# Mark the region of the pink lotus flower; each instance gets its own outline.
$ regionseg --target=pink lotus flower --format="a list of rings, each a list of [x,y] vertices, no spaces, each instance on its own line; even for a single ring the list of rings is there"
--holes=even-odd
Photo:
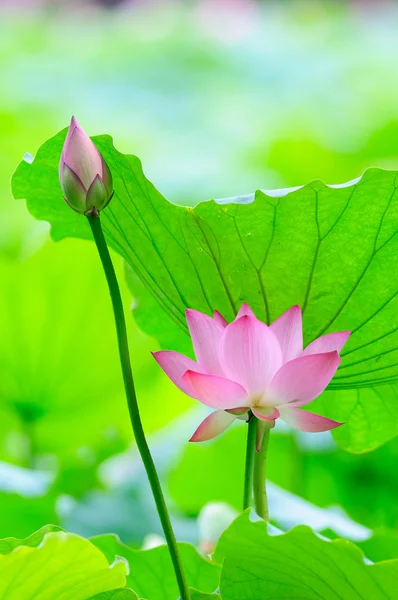
[[[73,116],[71,122],[62,152],[59,168],[59,178],[66,202],[78,213],[86,214],[93,210],[100,211],[108,204],[112,197],[112,178],[109,168],[94,144]]]
[[[244,303],[235,319],[230,325],[216,310],[213,318],[190,308],[185,312],[197,362],[177,352],[165,350],[154,353],[155,360],[180,390],[207,406],[216,410],[205,419],[195,432],[190,441],[205,441],[213,438],[228,428],[236,418],[247,419],[249,410],[259,419],[268,423],[271,428],[279,417],[292,426],[303,431],[318,432],[332,429],[342,424],[333,420],[300,409],[319,396],[325,389],[333,377],[341,361],[339,354],[350,335],[350,331],[331,333],[316,339],[303,350],[302,317],[300,306],[293,306],[269,326],[257,319],[249,306]]]

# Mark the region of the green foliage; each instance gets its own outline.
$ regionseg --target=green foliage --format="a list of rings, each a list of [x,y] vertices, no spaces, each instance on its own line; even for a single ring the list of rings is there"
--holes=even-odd
[[[107,445],[105,431],[113,428],[120,429],[125,415],[123,392],[117,362],[114,328],[100,271],[96,269],[97,259],[93,247],[68,243],[60,245],[48,244],[29,260],[20,265],[0,263],[0,271],[4,286],[0,299],[0,336],[4,342],[0,347],[0,354],[4,372],[1,390],[1,410],[14,418],[15,426],[26,438],[25,446],[20,445],[20,454],[8,457],[25,466],[31,466],[36,454],[56,451],[59,460],[65,462],[82,446],[98,447]],[[128,429],[126,425],[119,449],[125,447]],[[101,322],[101,336],[96,336],[97,324]],[[109,414],[109,402],[115,407]],[[8,431],[1,430],[1,435],[7,435]],[[107,396],[101,390],[107,390]]]
[[[62,475],[66,492],[78,496],[88,483],[93,487],[96,483],[94,471],[80,478],[74,474],[68,481],[68,470],[87,471],[110,455],[123,450],[131,439],[131,432],[118,359],[116,337],[108,292],[95,247],[79,240],[69,240],[57,245],[50,242],[28,260],[20,264],[0,262],[0,274],[3,285],[0,297],[0,359],[2,366],[2,381],[0,391],[0,417],[5,426],[0,429],[0,456],[26,466],[33,466],[38,454],[54,453],[65,469]],[[136,368],[136,379],[139,393],[143,388],[153,397],[151,407],[142,406],[147,432],[164,425],[191,402],[171,388],[167,409],[159,410],[161,398],[157,388],[161,379],[155,360],[146,360],[154,346],[154,341],[137,335],[131,319],[128,319],[129,336],[135,335],[132,357]],[[7,438],[15,429],[23,436],[25,443],[17,445],[17,453],[8,447]],[[122,284],[123,297],[130,303],[130,293]],[[31,523],[30,530],[41,524]],[[119,278],[123,281],[122,269]]]
[[[179,508],[186,514],[192,516],[197,516],[202,507],[213,500],[226,501],[240,511],[242,502],[242,483],[244,475],[246,426],[239,422],[222,436],[207,444],[188,444],[184,449],[181,458],[170,474],[168,482],[169,492]],[[272,452],[269,459],[272,459]]]
[[[9,553],[0,556],[0,596],[1,600],[52,600],[86,600],[97,594],[125,586],[125,564],[119,563],[111,568],[104,555],[87,540],[78,536],[62,532],[51,532],[44,535],[39,546],[33,547],[32,537],[25,541],[31,545],[25,545],[24,540]],[[43,531],[35,534],[35,544],[39,541],[42,536]]]
[[[137,11],[137,18],[127,20],[125,12],[95,11],[89,19],[69,18],[57,11],[1,12],[0,78],[4,83],[0,100],[0,248],[2,257],[26,260],[46,239],[46,227],[31,218],[23,203],[12,202],[9,189],[11,173],[25,151],[32,151],[63,124],[71,106],[88,130],[100,131],[106,122],[123,150],[136,149],[145,159],[146,170],[172,200],[189,205],[212,195],[226,196],[254,189],[297,185],[318,177],[327,182],[347,181],[371,165],[397,169],[397,50],[394,21],[389,12],[380,11],[380,19],[364,11],[359,19],[341,3],[325,3],[320,11],[296,2],[268,6],[264,1],[260,10],[247,12],[237,40],[217,27],[213,38],[210,19],[198,19],[197,3],[175,3],[175,9]],[[117,364],[112,360],[114,339],[107,293],[93,248],[88,244],[72,241],[43,249],[22,267],[15,262],[1,264],[0,325],[0,459],[58,473],[56,482],[44,496],[26,498],[10,492],[0,494],[0,535],[24,536],[45,522],[60,522],[55,510],[56,495],[67,494],[76,499],[80,515],[75,530],[98,532],[113,529],[112,514],[127,525],[122,538],[140,543],[144,532],[155,530],[156,516],[149,501],[146,508],[120,490],[106,490],[97,469],[103,460],[122,451],[131,440]],[[363,523],[398,526],[396,447],[390,443],[366,456],[347,456],[328,445],[326,436],[315,436],[298,445],[296,435],[273,436],[268,471],[271,480],[321,506],[338,505]],[[175,469],[170,479],[173,501],[188,514],[197,515],[203,502],[224,498],[240,508],[244,434],[243,424],[211,445],[187,445],[180,473]],[[333,433],[341,446],[355,453],[371,450],[397,434],[397,384],[387,384],[326,392],[317,403],[317,411],[350,423]],[[131,327],[133,360],[147,432],[157,431],[190,404],[155,368],[148,353],[155,343]],[[157,300],[127,264],[141,327],[150,316],[152,331],[165,327],[164,348],[176,331],[174,322],[164,319]],[[397,557],[392,530],[359,544],[371,560]],[[89,317],[73,302],[95,292],[97,304]],[[101,319],[101,334],[92,346],[86,338],[96,318]],[[96,362],[96,369],[74,369],[74,358]],[[163,453],[163,473],[173,467],[174,456]],[[187,439],[192,430],[180,428],[179,439]],[[255,13],[255,32],[245,31]],[[383,290],[374,284],[374,302]],[[171,448],[175,441],[164,435],[164,443]],[[364,229],[368,216],[364,211],[360,222]],[[69,44],[71,26],[77,43]],[[64,381],[65,372],[71,371],[71,383]],[[133,537],[131,528],[139,527],[139,535]],[[132,296],[125,292],[126,307]],[[52,326],[44,327],[47,314]]]
[[[169,204],[145,177],[138,158],[118,153],[108,136],[100,136],[93,139],[112,170],[116,196],[103,214],[103,225],[109,244],[128,262],[131,286],[138,298],[136,320],[148,333],[157,336],[163,346],[190,352],[184,313],[187,306],[209,313],[216,307],[231,320],[244,299],[248,302],[260,318],[270,322],[291,305],[298,303],[303,307],[306,342],[329,331],[351,329],[352,335],[343,354],[343,362],[329,389],[335,390],[366,389],[362,396],[366,411],[359,405],[347,410],[346,393],[335,395],[335,402],[327,404],[327,416],[348,419],[341,442],[350,450],[367,451],[397,434],[397,426],[391,424],[389,396],[396,394],[395,387],[388,387],[387,401],[381,398],[382,408],[375,415],[376,423],[369,427],[367,423],[372,398],[367,391],[368,386],[394,384],[397,380],[397,290],[390,274],[397,268],[396,233],[398,207],[395,195],[396,172],[369,169],[356,185],[333,189],[319,182],[314,182],[281,198],[275,198],[258,191],[252,204],[244,204],[239,197],[226,204],[205,201],[192,209]],[[13,192],[16,198],[26,198],[29,209],[36,218],[49,220],[55,240],[70,236],[90,238],[88,223],[79,215],[70,210],[62,200],[57,171],[58,160],[65,135],[64,130],[42,146],[33,164],[21,163],[13,179]]]
[[[283,535],[269,536],[264,521],[250,522],[249,513],[245,512],[230,527],[223,535],[216,549],[215,560],[223,561],[220,589],[223,600],[235,600],[239,598],[249,598],[255,600],[303,598],[310,600],[321,598],[325,600],[336,600],[340,598],[356,600],[394,600],[396,596],[396,580],[398,573],[398,559],[369,565],[365,564],[362,552],[353,543],[340,539],[329,541],[321,538],[307,527],[300,526]]]
[[[168,550],[166,546],[161,546],[148,550],[142,551],[134,550],[123,544],[113,535],[105,535],[92,538],[91,542],[104,553],[110,563],[117,555],[127,559],[131,571],[127,577],[127,585],[134,589],[140,597],[159,600],[167,600],[178,597],[178,588],[175,580],[175,576]],[[217,588],[219,580],[219,567],[200,555],[194,547],[188,544],[180,543],[179,548],[188,584],[193,587],[210,593]]]
[[[396,465],[398,450],[398,438],[373,452],[353,457],[334,445],[332,440],[313,436],[309,439],[314,445],[308,447],[305,437],[298,432],[288,435],[276,429],[271,432],[269,454],[267,460],[267,479],[299,497],[304,498],[316,507],[326,508],[340,505],[352,519],[370,528],[395,528],[398,521],[398,510],[395,491],[398,487],[398,475]],[[226,502],[241,510],[247,428],[243,423],[236,423],[223,435],[205,444],[186,444],[180,458],[170,473],[168,480],[168,490],[173,500],[181,511],[190,516],[197,516],[204,505],[214,500]],[[285,525],[276,521],[279,526]]]
[[[0,539],[0,555],[8,554],[18,547],[23,546],[29,547],[36,548],[40,545],[46,535],[53,532],[62,531],[60,527],[53,525],[46,525],[26,538],[25,539],[9,538]]]
[[[23,537],[28,535],[31,531],[41,527],[47,522],[59,523],[59,517],[55,509],[56,495],[50,491],[42,495],[35,497],[25,497],[19,494],[13,493],[0,493],[0,537],[16,536]]]
[[[394,530],[386,530],[384,531],[375,531],[372,537],[367,540],[363,541],[358,544],[369,559],[376,562],[377,561],[393,559],[398,559],[398,532]]]
[[[398,433],[398,420],[397,416],[398,402],[398,385],[396,383],[367,387],[360,387],[350,390],[327,390],[311,405],[311,409],[325,415],[332,412],[336,420],[349,424],[333,431],[333,437],[340,446],[349,452],[356,453],[370,452],[395,437]]]
[[[138,596],[132,590],[128,589],[119,589],[101,593],[89,599],[90,600],[138,600]]]
[[[258,191],[252,204],[242,204],[239,196],[228,204],[200,203],[194,210],[168,203],[145,177],[138,158],[118,153],[108,135],[93,138],[115,175],[115,197],[107,211],[103,213],[103,223],[109,242],[126,260],[157,300],[163,319],[167,317],[175,323],[172,333],[153,325],[153,315],[142,318],[143,306],[136,310],[145,329],[160,337],[166,345],[181,349],[183,333],[187,332],[184,315],[187,305],[207,313],[217,307],[230,320],[245,299],[261,319],[271,321],[296,302],[304,309],[306,343],[325,332],[350,328],[353,332],[344,354],[351,357],[343,363],[331,387],[343,389],[398,380],[395,319],[396,315],[396,289],[389,275],[395,266],[397,203],[395,196],[396,173],[371,168],[356,185],[336,189],[314,182],[281,198],[274,198]],[[64,131],[42,145],[32,166],[22,161],[13,179],[13,191],[16,198],[26,198],[30,210],[36,218],[50,220],[55,240],[70,236],[91,238],[86,220],[75,213],[63,202],[58,180],[57,164],[65,135]],[[281,285],[285,279],[290,285]]]
[[[375,528],[371,537],[361,541],[357,541],[356,545],[361,548],[367,558],[372,561],[376,562],[394,559],[398,559],[398,533],[396,530],[382,529]],[[329,528],[321,533],[331,539],[335,539],[338,537],[334,531]]]
[[[191,600],[221,600],[221,597],[217,594],[205,594],[196,590],[192,589],[190,590],[191,596]]]
[[[316,534],[309,527],[299,526],[285,534],[269,535],[264,521],[250,522],[250,510],[238,517],[222,535],[211,562],[199,554],[195,548],[187,544],[179,544],[187,578],[191,587],[192,600],[234,600],[244,598],[255,600],[289,599],[293,598],[335,600],[339,598],[370,600],[394,600],[398,560],[390,560],[368,564],[364,562],[364,554],[352,543],[342,539],[330,541]],[[55,597],[65,600],[135,600],[139,598],[170,600],[179,596],[167,547],[163,546],[144,551],[134,550],[125,545],[114,535],[98,536],[89,540],[62,531],[50,524],[23,540],[12,538],[0,540],[0,600],[18,600],[23,596],[27,600],[51,600]],[[360,544],[376,560],[395,557],[397,548],[394,534],[386,532]],[[122,559],[128,563],[129,575],[125,576],[126,567]],[[220,587],[220,595],[215,592]]]

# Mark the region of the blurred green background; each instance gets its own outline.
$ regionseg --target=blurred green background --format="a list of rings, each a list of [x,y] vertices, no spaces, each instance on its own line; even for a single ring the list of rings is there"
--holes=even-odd
[[[54,245],[45,223],[36,222],[10,192],[10,176],[26,151],[34,155],[41,143],[67,125],[73,113],[90,134],[111,133],[119,150],[140,156],[147,175],[171,202],[192,205],[201,200],[302,184],[318,177],[328,183],[340,183],[359,176],[367,166],[398,168],[398,40],[396,33],[398,9],[395,3],[227,0],[80,3],[44,2],[1,2],[0,8],[0,536],[25,536],[50,521],[87,536],[114,530],[125,541],[141,546],[147,533],[159,533],[159,525],[131,435],[117,358],[112,316],[104,279],[92,244],[71,239]],[[339,450],[329,434],[310,435],[279,428],[272,435],[269,472],[272,515],[282,528],[300,521],[356,539],[367,538],[370,528],[398,528],[397,439],[368,455],[354,456]],[[173,514],[179,539],[205,542],[209,531],[197,517],[207,503],[220,500],[240,509],[246,428],[241,423],[216,441],[201,445],[186,444],[204,413],[195,403],[174,389],[150,356],[157,342],[143,335],[129,319],[129,331],[140,404],[145,425]],[[131,304],[120,259],[115,257],[127,310]]]

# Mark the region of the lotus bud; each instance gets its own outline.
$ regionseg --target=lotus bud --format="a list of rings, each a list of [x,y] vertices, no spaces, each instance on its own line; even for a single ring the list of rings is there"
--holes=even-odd
[[[94,144],[73,116],[71,122],[60,158],[59,174],[60,184],[63,191],[65,200],[74,211],[83,214],[98,214],[110,201],[113,195],[112,178],[109,168]]]

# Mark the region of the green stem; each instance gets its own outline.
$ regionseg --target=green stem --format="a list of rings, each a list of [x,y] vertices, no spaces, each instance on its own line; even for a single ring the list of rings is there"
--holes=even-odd
[[[253,472],[255,455],[256,437],[257,420],[250,412],[250,419],[248,423],[245,471],[244,485],[243,504],[243,511],[252,506],[253,478]]]
[[[147,443],[141,420],[133,378],[129,352],[125,318],[121,296],[115,272],[100,222],[99,213],[95,215],[87,215],[107,281],[112,302],[117,333],[120,360],[123,376],[125,391],[129,410],[130,418],[138,449],[145,467],[171,557],[181,596],[181,600],[189,600],[190,596],[177,544],[156,468]]]
[[[264,434],[260,451],[256,453],[254,461],[254,481],[253,488],[256,513],[266,521],[269,521],[268,503],[266,489],[266,461],[269,442],[270,429],[263,422],[259,422],[258,427],[265,426]]]

